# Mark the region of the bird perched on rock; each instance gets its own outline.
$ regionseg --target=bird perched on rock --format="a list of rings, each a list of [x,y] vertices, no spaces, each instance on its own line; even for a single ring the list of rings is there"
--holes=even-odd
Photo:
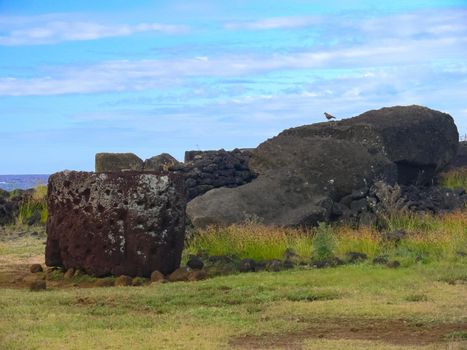
[[[327,120],[335,119],[335,117],[330,114],[326,112],[324,112],[324,116],[325,116]]]

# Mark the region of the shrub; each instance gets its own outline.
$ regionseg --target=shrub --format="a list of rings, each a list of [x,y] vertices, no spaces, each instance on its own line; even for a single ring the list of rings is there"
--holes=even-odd
[[[324,223],[320,223],[313,238],[312,245],[312,258],[318,261],[323,261],[331,259],[334,257],[334,251],[336,243],[332,232],[332,228],[328,225]]]

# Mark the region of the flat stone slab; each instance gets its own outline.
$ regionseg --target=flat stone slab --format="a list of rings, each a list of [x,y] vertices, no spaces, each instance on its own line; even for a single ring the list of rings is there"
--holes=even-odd
[[[80,269],[88,274],[96,276],[114,275],[149,276],[155,269],[167,275],[179,267],[185,234],[185,200],[184,179],[180,175],[172,174],[163,175],[159,174],[134,172],[104,173],[65,171],[49,176],[48,193],[49,216],[47,226],[46,265]]]

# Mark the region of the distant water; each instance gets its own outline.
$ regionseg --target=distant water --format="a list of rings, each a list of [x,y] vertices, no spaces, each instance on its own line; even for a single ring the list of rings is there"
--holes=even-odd
[[[47,184],[48,179],[49,175],[41,174],[35,174],[33,175],[0,175],[0,188],[9,191],[16,189],[26,189],[33,188],[38,185],[43,185]]]

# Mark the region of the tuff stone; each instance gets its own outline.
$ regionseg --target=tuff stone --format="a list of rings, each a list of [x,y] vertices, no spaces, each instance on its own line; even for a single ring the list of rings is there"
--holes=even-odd
[[[114,275],[143,276],[148,277],[155,269],[167,275],[179,267],[183,246],[185,227],[185,202],[183,178],[174,174],[160,175],[149,173],[95,173],[66,171],[54,174],[49,178],[48,193],[49,216],[47,226],[46,265],[51,266],[59,266],[79,268],[87,274],[97,276]]]
[[[139,157],[132,153],[97,153],[95,156],[95,168],[96,172],[109,172],[134,171],[143,171],[143,161]]]

